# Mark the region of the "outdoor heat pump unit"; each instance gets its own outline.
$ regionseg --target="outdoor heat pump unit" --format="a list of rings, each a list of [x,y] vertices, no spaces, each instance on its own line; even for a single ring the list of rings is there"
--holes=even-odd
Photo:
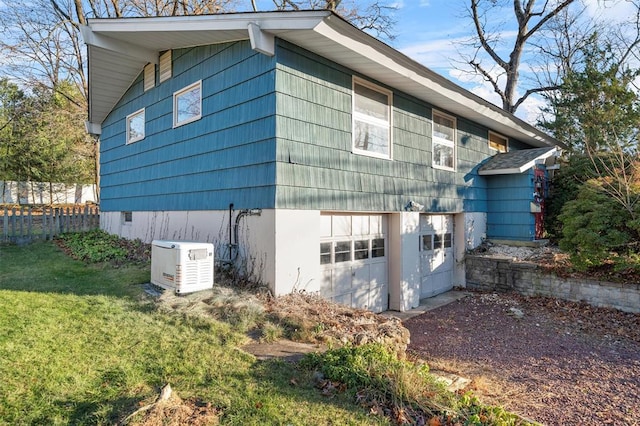
[[[212,288],[214,277],[214,251],[213,244],[207,243],[154,240],[152,244],[151,265],[151,283],[165,289],[171,290],[178,294],[183,294]]]

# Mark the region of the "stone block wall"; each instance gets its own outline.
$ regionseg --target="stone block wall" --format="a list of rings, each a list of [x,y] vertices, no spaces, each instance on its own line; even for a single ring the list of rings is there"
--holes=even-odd
[[[527,296],[543,296],[578,302],[583,301],[592,305],[602,307],[611,307],[627,312],[640,313],[640,283],[626,284],[604,282],[595,280],[571,278],[562,278],[543,270],[533,263],[525,262],[516,262],[506,257],[493,257],[478,255],[467,255],[465,260],[466,266],[466,288],[485,291],[504,292],[514,291]]]

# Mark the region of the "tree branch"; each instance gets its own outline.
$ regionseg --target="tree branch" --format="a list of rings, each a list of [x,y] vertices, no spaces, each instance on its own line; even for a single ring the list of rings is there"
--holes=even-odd
[[[531,35],[535,33],[548,21],[559,14],[560,12],[576,0],[565,0],[554,9],[545,16],[532,28],[527,32],[524,35],[523,41],[527,40]],[[546,9],[546,2],[545,7]]]
[[[552,91],[559,90],[561,86],[557,85],[551,85],[553,86],[538,87],[529,89],[517,100],[513,106],[514,111],[531,95],[535,93],[547,92]]]
[[[480,22],[480,17],[478,14],[478,0],[471,0],[471,4],[472,16],[478,37],[483,48],[499,66],[506,70],[508,66],[507,62],[502,59],[489,44],[487,40],[485,35],[484,30]]]
[[[498,85],[496,80],[494,80],[490,73],[483,68],[480,63],[470,59],[469,63],[472,67],[482,74],[485,80],[490,83],[493,87],[495,92],[499,95],[502,101],[504,102],[506,98],[504,93]]]

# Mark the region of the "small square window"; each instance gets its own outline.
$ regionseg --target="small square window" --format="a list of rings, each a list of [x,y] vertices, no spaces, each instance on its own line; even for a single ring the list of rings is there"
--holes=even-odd
[[[434,235],[434,248],[436,249],[451,248],[452,246],[452,235],[451,233],[447,233],[445,234],[438,234]]]
[[[443,239],[443,247],[446,248],[451,248],[452,246],[452,234],[450,233],[445,233]]]
[[[125,224],[131,224],[132,222],[132,212],[130,211],[126,211],[122,212],[122,223]]]
[[[504,153],[508,151],[508,139],[505,137],[495,133],[489,131],[489,147],[494,150],[496,150],[501,153]]]
[[[173,110],[174,127],[176,127],[192,122],[201,118],[202,108],[202,100],[201,81],[199,81],[179,91],[174,93],[173,98],[174,101]]]
[[[372,258],[383,257],[385,256],[385,242],[384,238],[376,238],[378,239],[373,239],[371,243],[372,246],[371,255]]]
[[[355,260],[359,260],[368,259],[369,257],[369,240],[356,240],[358,241],[354,241],[354,258]]]
[[[332,244],[330,242],[320,243],[320,263],[321,265],[330,264],[331,262],[331,246]]]
[[[351,261],[351,241],[345,241],[341,242],[335,242],[335,263],[343,262],[347,261]]]
[[[422,235],[421,242],[421,251],[429,251],[433,250],[432,235]]]
[[[126,117],[126,142],[127,144],[135,142],[144,139],[145,135],[145,112],[144,108],[131,114]]]

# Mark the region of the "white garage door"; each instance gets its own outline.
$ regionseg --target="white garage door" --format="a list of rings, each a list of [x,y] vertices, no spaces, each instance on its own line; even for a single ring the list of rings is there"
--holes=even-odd
[[[387,221],[385,215],[358,215],[322,214],[321,220],[320,260],[322,276],[321,295],[336,302],[353,307],[368,309],[375,312],[381,312],[388,309],[388,284]]]
[[[421,298],[428,298],[450,290],[453,285],[454,253],[453,246],[453,215],[433,215],[421,214],[420,219],[420,258],[421,280]]]

